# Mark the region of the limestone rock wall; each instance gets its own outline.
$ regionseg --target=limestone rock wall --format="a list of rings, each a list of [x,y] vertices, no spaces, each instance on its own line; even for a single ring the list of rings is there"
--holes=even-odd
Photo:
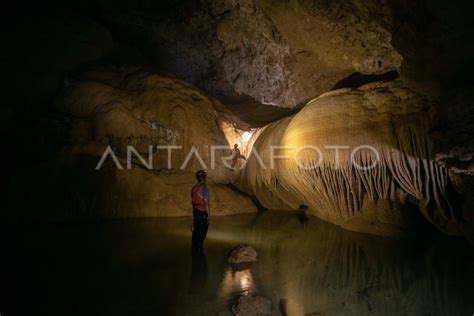
[[[39,205],[46,204],[53,206],[49,214],[41,214],[49,219],[74,219],[89,220],[123,218],[162,217],[191,216],[192,210],[190,199],[191,188],[197,182],[191,172],[173,170],[151,171],[141,168],[119,170],[112,164],[107,164],[99,171],[94,170],[98,157],[86,155],[72,155],[68,154],[61,157],[62,163],[48,170],[54,174],[46,183],[58,198],[53,200],[50,194],[45,194],[38,197],[36,201]],[[211,199],[211,211],[213,216],[228,215],[256,212],[256,208],[251,200],[232,190],[227,185],[216,183],[210,178],[208,183]],[[59,203],[55,205],[50,202]]]
[[[201,165],[194,154],[184,170],[191,172],[200,168],[209,170],[210,177],[219,182],[227,177],[220,159],[216,159],[216,168],[210,169],[210,145],[229,146],[221,127],[222,121],[230,118],[218,114],[211,99],[193,87],[177,80],[145,71],[141,68],[100,67],[83,73],[80,77],[67,82],[61,97],[57,99],[57,107],[62,111],[74,117],[75,121],[70,132],[70,145],[66,150],[76,153],[88,152],[100,156],[110,144],[118,157],[125,159],[127,155],[127,146],[133,146],[148,164],[150,149],[152,145],[153,164],[151,169],[158,170],[168,167],[168,153],[166,149],[158,149],[157,146],[179,146],[183,149],[171,149],[170,169],[180,169],[194,146],[206,165]],[[133,164],[144,165],[133,155]]]
[[[474,7],[472,1],[462,0],[449,1],[357,0],[308,1],[304,0],[281,1],[253,0],[238,1],[228,0],[185,1],[175,5],[171,16],[156,14],[157,7],[152,4],[138,4],[131,15],[129,8],[105,9],[103,20],[113,35],[122,40],[126,38],[133,42],[138,41],[153,63],[200,88],[232,107],[236,115],[245,110],[244,118],[259,112],[255,103],[275,105],[279,107],[295,107],[337,86],[352,87],[346,80],[354,75],[370,77],[389,72],[400,77],[407,87],[428,97],[432,107],[429,111],[440,113],[439,118],[432,121],[430,138],[437,139],[438,148],[433,150],[447,167],[458,172],[465,172],[472,167],[473,145],[470,141],[473,128],[472,81],[474,47],[472,43],[473,25],[470,13]]]
[[[231,172],[225,168],[220,157],[229,155],[229,144],[220,126],[225,125],[232,130],[233,122],[230,116],[216,112],[220,106],[192,86],[169,77],[161,76],[137,67],[122,67],[104,66],[92,68],[65,82],[61,96],[56,99],[56,106],[69,121],[67,142],[56,158],[57,163],[43,171],[48,174],[49,182],[58,199],[47,193],[38,198],[45,203],[57,200],[62,205],[46,217],[59,218],[105,218],[175,216],[191,215],[190,190],[195,181],[194,174],[198,169],[209,169],[208,181],[211,193],[212,210],[215,215],[255,212],[256,208],[251,200],[233,191],[227,185]],[[211,166],[210,148],[214,145],[227,146],[227,150],[216,151],[215,168]],[[116,164],[110,154],[106,157],[103,164],[99,164],[108,147],[118,160]],[[156,146],[179,146],[169,152]],[[194,147],[205,165],[201,165],[196,154],[191,153]],[[133,146],[136,152],[128,152],[127,146]],[[189,155],[188,165],[183,166]],[[132,159],[127,160],[129,153]]]
[[[378,23],[370,21],[351,1],[288,1],[246,0],[240,1],[228,0],[204,1],[186,2],[175,8],[176,12],[172,17],[156,14],[140,7],[132,14],[126,9],[104,10],[104,19],[112,31],[120,37],[140,38],[151,59],[163,69],[196,86],[226,103],[240,103],[246,96],[258,102],[283,107],[293,107],[313,97],[329,90],[340,80],[355,72],[378,74],[398,69],[403,59],[391,45],[391,34]]]
[[[462,214],[462,197],[454,190],[448,170],[436,163],[430,149],[427,131],[429,126],[428,100],[406,88],[399,81],[369,84],[353,90],[343,89],[327,93],[311,101],[297,114],[268,125],[256,135],[252,145],[260,155],[266,168],[262,168],[259,159],[251,158],[237,183],[243,188],[255,194],[265,206],[271,209],[296,208],[302,205],[307,206],[310,213],[347,229],[384,235],[403,234],[414,228],[416,215],[421,212],[428,221],[442,231],[451,234],[469,234],[469,228]],[[274,168],[271,168],[271,145],[287,147],[273,153],[288,158],[274,160]],[[343,146],[337,153],[334,146]],[[313,146],[318,149],[311,148],[303,146]]]

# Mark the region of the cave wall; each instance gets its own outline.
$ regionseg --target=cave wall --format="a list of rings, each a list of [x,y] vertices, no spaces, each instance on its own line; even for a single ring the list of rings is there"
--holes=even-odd
[[[226,103],[239,103],[246,95],[261,103],[284,107],[293,107],[317,95],[329,90],[340,80],[355,72],[379,74],[398,69],[403,59],[391,45],[391,34],[377,23],[370,21],[360,14],[356,6],[349,1],[278,1],[240,1],[220,0],[188,2],[176,6],[174,16],[154,14],[153,9],[138,8],[130,15],[130,10],[117,8],[106,10],[102,20],[113,32],[127,34],[128,38],[141,38],[143,47],[153,61],[165,70],[197,86]]]
[[[419,211],[432,224],[445,233],[452,234],[472,234],[470,216],[462,210],[463,197],[455,189],[452,183],[456,175],[436,163],[428,138],[429,120],[429,100],[404,86],[398,81],[367,84],[357,89],[343,89],[324,94],[310,102],[297,114],[268,125],[256,133],[251,146],[256,149],[263,161],[264,169],[255,155],[251,157],[237,183],[244,189],[256,195],[265,207],[276,210],[288,208],[297,209],[302,205],[307,207],[309,213],[348,229],[382,235],[402,235],[416,228],[416,218]],[[273,169],[271,159],[271,146],[284,146],[279,150],[273,154],[286,157],[274,159]],[[309,148],[298,152],[298,149],[308,145],[317,147],[320,151]],[[371,146],[374,151],[366,149],[355,150],[359,146]],[[333,146],[346,146],[337,152]]]
[[[227,104],[237,116],[243,110],[242,117],[251,117],[250,113],[257,115],[262,104],[294,108],[335,87],[343,87],[344,80],[358,74],[371,76],[397,72],[406,86],[430,99],[431,114],[430,141],[437,146],[433,149],[448,168],[465,170],[473,167],[473,145],[470,140],[474,125],[471,89],[473,84],[472,78],[474,49],[471,40],[474,28],[469,12],[473,7],[472,2],[464,0],[447,1],[407,1],[403,0],[373,1],[268,1],[264,0],[233,1],[229,0],[203,1],[172,1],[166,13],[161,12],[159,6],[148,3],[133,5],[120,3],[115,6],[104,4],[99,20],[120,40],[139,44],[141,50],[155,65],[202,89]],[[272,120],[259,119],[260,127]]]
[[[393,72],[398,73],[406,86],[430,99],[432,120],[430,130],[432,142],[437,144],[435,151],[441,156],[447,156],[444,162],[447,167],[458,168],[460,164],[472,169],[473,146],[470,140],[474,125],[471,96],[474,48],[471,40],[474,28],[471,16],[466,13],[473,9],[473,3],[465,0],[447,1],[408,1],[404,0],[372,1],[304,1],[230,0],[208,1],[175,1],[170,15],[158,13],[158,8],[150,3],[134,6],[131,14],[129,6],[105,6],[100,20],[115,34],[122,34],[122,40],[140,40],[141,48],[156,65],[203,90],[231,107],[237,116],[242,109],[247,113],[258,112],[256,103],[294,108],[331,89],[355,74],[376,75]]]
[[[473,59],[471,2],[466,0],[444,1],[407,1],[403,0],[371,1],[229,1],[102,1],[97,3],[81,2],[61,4],[46,1],[40,3],[18,2],[2,21],[7,34],[2,61],[12,87],[6,86],[6,101],[0,104],[2,137],[15,154],[7,155],[9,169],[5,173],[14,208],[25,192],[22,186],[33,178],[32,187],[46,191],[40,177],[48,173],[59,175],[79,162],[78,157],[86,157],[84,172],[69,173],[79,182],[103,151],[104,145],[111,144],[120,150],[131,136],[142,154],[147,154],[146,142],[166,139],[168,126],[152,130],[157,117],[168,122],[173,116],[186,123],[172,128],[189,138],[183,143],[228,142],[221,128],[229,125],[231,131],[238,120],[228,116],[225,108],[204,95],[218,97],[232,112],[259,126],[288,114],[294,115],[268,126],[255,134],[262,134],[256,145],[287,142],[288,130],[299,130],[293,120],[301,114],[294,114],[306,101],[337,87],[360,87],[362,82],[348,83],[350,78],[387,79],[386,73],[400,75],[402,89],[398,81],[383,94],[376,88],[375,96],[390,95],[397,100],[400,89],[419,96],[402,110],[417,112],[421,123],[414,123],[411,116],[393,114],[395,106],[386,110],[400,122],[405,120],[416,126],[416,139],[425,142],[428,149],[421,152],[411,145],[401,150],[397,138],[403,145],[411,137],[409,133],[392,136],[399,127],[391,119],[383,118],[394,130],[376,123],[381,139],[374,131],[356,136],[334,130],[334,139],[369,140],[378,146],[405,151],[401,157],[426,174],[425,162],[444,179],[449,178],[449,190],[461,195],[450,208],[433,194],[443,187],[435,186],[422,195],[412,176],[398,175],[387,158],[385,174],[389,174],[399,197],[387,199],[422,210],[426,218],[444,231],[457,234],[458,222],[473,221],[473,148],[472,135],[474,128],[472,81]],[[267,174],[250,176],[245,174],[243,188],[257,192],[260,199],[273,208],[272,203],[294,208],[308,199],[295,191],[282,200]],[[68,181],[64,176],[61,181],[50,180],[50,190],[33,196],[46,202],[55,198],[55,189]],[[381,191],[368,188],[364,194],[368,203],[358,197],[355,205],[377,205]],[[368,94],[368,88],[336,94],[341,102],[354,103],[354,93]],[[235,178],[219,166],[212,178],[226,184]],[[353,206],[344,206],[340,218],[352,217],[359,211]],[[366,101],[359,100],[360,111],[353,114],[367,118]],[[131,200],[135,191],[126,190],[132,184],[125,184],[121,190]],[[174,76],[202,89],[204,93],[170,77]],[[202,127],[206,129],[205,135],[189,132]],[[156,165],[162,164],[164,157],[157,154]],[[436,176],[429,175],[428,183],[437,183]],[[149,177],[150,173],[135,170],[142,177]],[[302,120],[308,127],[308,139],[313,127]],[[285,184],[285,190],[294,190],[293,185]],[[262,187],[272,189],[263,195]],[[417,151],[413,158],[405,153]],[[114,170],[106,180],[116,177]],[[294,107],[294,112],[287,111],[284,107]],[[343,112],[351,109],[337,105]],[[199,117],[196,121],[182,115]],[[196,109],[205,104],[203,113]],[[107,206],[107,192],[102,192]],[[169,76],[155,75],[167,71]],[[94,178],[90,185],[102,181]],[[420,207],[420,201],[425,201],[426,207]],[[314,116],[314,123],[322,119]]]
[[[43,213],[34,211],[20,216],[42,217],[50,219],[86,219],[170,216],[191,216],[190,191],[196,182],[194,175],[197,169],[209,169],[208,183],[211,196],[213,215],[255,212],[257,208],[250,199],[235,192],[225,185],[233,173],[224,167],[220,157],[229,155],[230,146],[221,126],[227,126],[227,130],[231,130],[234,123],[225,113],[216,111],[222,106],[189,84],[137,67],[95,66],[65,80],[60,94],[54,103],[61,114],[59,121],[67,125],[64,144],[59,148],[52,160],[35,170],[36,177],[31,180],[30,186],[35,187],[33,195],[37,207],[47,207],[48,211]],[[216,151],[215,167],[212,169],[209,147],[215,145],[226,146],[226,150]],[[167,151],[156,146],[178,146],[182,148],[171,149],[169,161]],[[191,153],[194,147],[206,165],[201,165],[196,155]],[[112,150],[117,160],[105,154],[108,147]],[[128,152],[127,146],[133,146],[135,153]],[[191,158],[188,164],[184,166],[187,156]],[[31,201],[23,201],[20,205],[26,204]]]

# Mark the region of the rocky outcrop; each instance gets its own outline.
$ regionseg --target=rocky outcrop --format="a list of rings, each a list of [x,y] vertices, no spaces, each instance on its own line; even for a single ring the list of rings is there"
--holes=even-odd
[[[472,137],[474,129],[474,117],[471,113],[474,106],[474,94],[472,90],[457,89],[450,92],[439,101],[435,103],[431,111],[433,119],[433,127],[430,133],[434,149],[435,158],[439,163],[449,169],[456,174],[474,176],[474,141]]]
[[[467,221],[472,223],[474,145],[472,138],[474,127],[472,81],[473,61],[471,3],[465,0],[451,2],[390,0],[384,1],[335,1],[203,0],[199,1],[116,3],[104,2],[86,11],[80,3],[72,4],[76,10],[59,9],[58,15],[44,2],[45,15],[18,10],[19,16],[12,16],[13,31],[7,35],[7,76],[14,85],[2,109],[2,134],[19,159],[10,157],[7,184],[12,178],[21,187],[24,182],[16,173],[30,164],[30,150],[43,158],[33,166],[54,177],[68,174],[61,182],[51,180],[51,186],[69,197],[80,192],[91,198],[81,208],[87,210],[97,204],[108,217],[107,205],[141,216],[173,214],[170,208],[185,209],[185,196],[173,192],[172,186],[187,187],[193,182],[192,172],[203,166],[194,158],[180,171],[189,148],[195,146],[209,168],[211,155],[207,144],[227,145],[240,139],[234,118],[224,113],[222,106],[189,84],[139,68],[122,65],[150,62],[154,68],[171,73],[223,101],[233,113],[258,126],[291,115],[256,132],[255,149],[310,139],[313,145],[368,144],[380,150],[382,162],[380,169],[365,173],[334,166],[335,148],[322,149],[329,162],[313,174],[300,171],[278,160],[276,170],[260,170],[246,174],[239,181],[240,186],[255,194],[269,208],[297,208],[308,204],[311,213],[350,229],[381,234],[397,234],[411,228],[412,216],[420,210],[426,219],[445,232],[460,233]],[[234,178],[217,158],[216,167],[210,171],[211,186],[222,191],[218,196],[235,196],[219,183],[226,183]],[[109,156],[102,170],[85,180],[77,175],[93,170],[109,144],[124,170],[118,170]],[[50,118],[50,102],[58,91],[63,91],[56,104],[62,116]],[[169,171],[167,152],[157,145],[183,146],[182,152],[172,151]],[[395,83],[361,86],[361,83],[386,78],[401,79]],[[230,199],[221,212],[237,213]],[[89,68],[100,60],[101,65],[113,63],[120,66]],[[325,92],[298,113],[300,105]],[[38,195],[38,199],[53,199],[50,192]],[[351,158],[341,149],[341,164]],[[371,158],[360,153],[356,158],[368,163]],[[62,137],[50,140],[49,129]],[[359,89],[326,92],[349,86]],[[51,154],[58,146],[62,149],[59,157]],[[132,157],[129,171],[125,160],[129,153]],[[137,152],[127,153],[127,145],[133,145]],[[157,190],[144,187],[149,178],[152,185]],[[140,204],[131,211],[129,206],[138,200]],[[152,162],[147,161],[151,144]],[[161,204],[163,212],[153,207]],[[304,163],[312,162],[307,154]],[[35,188],[44,186],[33,181]]]
[[[233,264],[237,264],[253,262],[257,261],[257,253],[252,247],[248,245],[243,244],[235,247],[231,250],[227,259],[227,262]]]
[[[66,143],[56,158],[58,162],[44,171],[57,195],[62,197],[56,214],[52,209],[48,217],[57,218],[107,218],[173,216],[191,215],[190,190],[195,181],[194,174],[198,169],[209,169],[208,183],[211,195],[213,215],[225,215],[238,213],[255,212],[256,208],[249,198],[241,196],[223,183],[228,183],[232,172],[224,167],[221,157],[228,155],[230,146],[220,125],[227,125],[227,132],[232,131],[233,123],[230,116],[217,112],[215,102],[196,89],[180,81],[148,72],[141,68],[113,67],[95,67],[69,80],[63,89],[62,95],[57,98],[56,106],[68,120],[68,131]],[[215,152],[215,163],[212,162],[211,146],[223,146]],[[51,196],[45,193],[40,199],[47,203]]]
[[[444,232],[452,234],[468,233],[467,218],[463,218],[461,205],[457,204],[460,200],[452,184],[449,171],[435,162],[428,138],[428,100],[406,88],[399,82],[386,82],[366,85],[354,90],[348,89],[337,90],[323,95],[311,101],[297,114],[268,125],[254,134],[253,147],[263,159],[250,158],[242,178],[238,182],[240,186],[256,195],[266,208],[281,209],[283,204],[294,210],[305,204],[309,213],[348,229],[382,235],[400,235],[414,229],[414,218],[418,209],[428,221]],[[281,146],[275,150],[271,146]]]
[[[376,1],[342,0],[326,1],[280,1],[256,0],[236,1],[228,0],[210,1],[205,0],[197,2],[186,1],[172,9],[173,15],[160,14],[139,7],[131,14],[128,8],[121,10],[104,10],[104,19],[113,34],[131,41],[139,41],[154,63],[230,105],[234,113],[261,126],[272,121],[273,114],[266,120],[255,120],[250,117],[258,114],[263,103],[282,107],[294,107],[336,87],[343,87],[354,74],[377,75],[389,72],[399,74],[404,85],[430,99],[431,112],[440,114],[439,119],[433,120],[430,130],[440,140],[434,153],[439,154],[438,160],[456,172],[464,172],[472,167],[473,146],[469,140],[461,141],[473,133],[472,108],[472,96],[466,97],[473,85],[472,80],[474,47],[471,40],[473,27],[469,9],[473,4],[467,0],[445,1],[408,1],[400,0]]]
[[[53,171],[51,180],[47,181],[48,185],[47,191],[36,199],[37,205],[50,205],[50,213],[41,215],[51,219],[103,219],[126,218],[159,217],[192,216],[190,197],[191,188],[196,182],[193,174],[185,171],[173,170],[151,171],[141,168],[118,170],[112,163],[98,171],[94,170],[99,157],[82,154],[76,155],[67,154],[61,157],[65,161],[49,171]],[[213,216],[230,215],[256,212],[256,208],[250,199],[237,193],[224,184],[216,183],[209,178],[208,186],[211,202],[211,211]],[[59,198],[53,200],[50,192],[54,192]],[[38,182],[39,192],[43,191]]]
[[[315,2],[299,1],[244,1],[221,0],[217,1],[201,1],[199,5],[184,4],[179,10],[180,19],[137,11],[132,15],[126,10],[113,10],[104,16],[111,29],[123,34],[125,29],[130,38],[141,38],[148,42],[145,46],[154,60],[164,69],[197,86],[226,103],[240,103],[243,97],[248,96],[261,103],[285,107],[293,107],[306,100],[329,90],[340,80],[355,72],[378,74],[399,68],[403,59],[391,45],[391,34],[378,24],[366,19],[353,3],[346,1]]]
[[[85,153],[101,157],[109,145],[117,157],[126,160],[128,156],[132,157],[130,165],[137,165],[151,170],[170,169],[178,169],[193,172],[199,169],[209,169],[209,176],[217,182],[223,182],[226,178],[226,170],[220,157],[230,153],[225,147],[216,149],[215,166],[211,166],[211,146],[230,146],[220,126],[224,125],[233,127],[233,121],[227,116],[218,114],[213,100],[191,86],[168,77],[163,77],[140,68],[101,67],[85,72],[65,86],[62,96],[58,98],[56,103],[59,110],[76,118],[70,131],[69,146],[64,150],[76,154]],[[127,152],[127,146],[133,146],[136,152],[132,153]]]

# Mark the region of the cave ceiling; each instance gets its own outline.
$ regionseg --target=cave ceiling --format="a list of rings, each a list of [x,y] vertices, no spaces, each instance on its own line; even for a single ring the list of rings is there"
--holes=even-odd
[[[399,75],[407,86],[426,95],[438,97],[444,90],[472,84],[471,74],[474,67],[473,22],[467,11],[472,5],[469,1],[341,0],[295,0],[281,1],[259,0],[222,0],[116,1],[103,0],[95,2],[65,3],[59,5],[47,2],[27,7],[17,4],[17,17],[12,18],[25,35],[19,40],[14,32],[13,40],[24,54],[35,49],[37,53],[27,57],[30,66],[34,68],[43,65],[40,73],[53,70],[62,76],[92,61],[105,59],[145,63],[194,85],[233,108],[253,108],[269,105],[281,108],[294,108],[319,95],[336,87],[352,87],[371,80],[369,76]],[[48,73],[43,80],[54,76]]]
[[[457,5],[439,1],[404,1],[400,0],[378,1],[309,1],[229,0],[207,1],[192,1],[168,2],[168,9],[145,4],[131,8],[105,5],[99,18],[119,40],[129,44],[139,44],[141,52],[157,67],[195,85],[226,103],[235,105],[254,101],[261,104],[292,108],[312,98],[330,90],[340,81],[356,73],[364,75],[379,75],[396,70],[407,84],[421,92],[436,96],[442,87],[464,84],[463,78],[472,66],[473,46],[469,39],[473,34],[472,20],[463,12],[467,7],[461,2]]]

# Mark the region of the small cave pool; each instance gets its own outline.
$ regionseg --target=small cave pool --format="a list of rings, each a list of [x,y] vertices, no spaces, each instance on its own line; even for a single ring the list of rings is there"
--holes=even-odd
[[[119,220],[96,223],[68,223],[26,225],[27,232],[8,267],[7,281],[12,287],[10,292],[12,308],[20,314],[60,315],[231,315],[231,307],[239,294],[260,295],[272,300],[273,315],[472,315],[474,311],[473,291],[474,279],[474,254],[472,245],[463,239],[446,237],[406,239],[391,239],[349,232],[315,218],[303,219],[293,213],[265,212],[260,214],[213,217],[205,245],[205,256],[192,259],[190,248],[192,218],[164,218]],[[235,271],[226,262],[226,255],[233,246],[242,243],[249,244],[258,251],[258,261],[247,270]]]

